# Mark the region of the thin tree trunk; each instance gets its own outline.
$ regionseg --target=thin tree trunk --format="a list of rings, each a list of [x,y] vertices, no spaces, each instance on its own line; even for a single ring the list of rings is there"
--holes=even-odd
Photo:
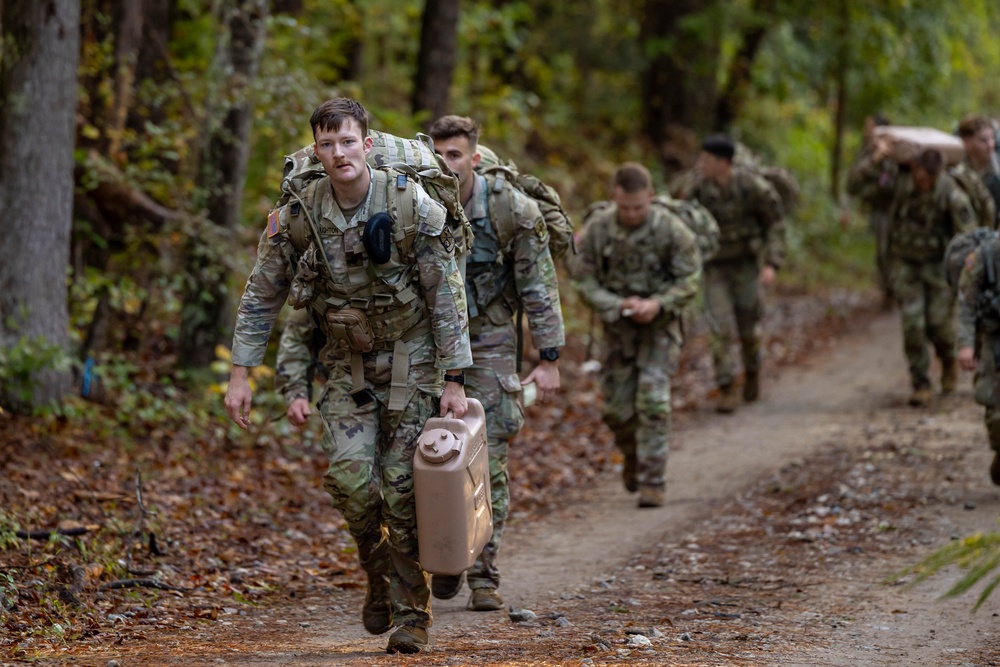
[[[647,59],[646,68],[642,76],[643,132],[656,151],[669,177],[690,165],[698,144],[698,134],[714,128],[718,87],[716,72],[720,51],[721,37],[713,21],[705,21],[699,30],[692,29],[688,20],[715,8],[715,0],[647,0],[640,30],[640,37]]]
[[[252,85],[257,76],[264,44],[268,6],[266,0],[233,0],[225,5],[228,43],[219,50],[215,71],[228,74],[220,83],[221,105],[211,113],[209,135],[204,148],[199,184],[206,196],[204,206],[212,229],[205,228],[198,237],[190,239],[187,273],[192,281],[186,295],[181,328],[181,358],[191,366],[204,365],[212,360],[215,346],[223,339],[230,327],[233,316],[226,280],[225,247],[212,247],[228,238],[239,223],[249,152],[249,137],[252,119]]]
[[[743,34],[741,44],[729,66],[724,90],[719,98],[716,112],[715,129],[722,132],[728,132],[731,126],[740,115],[751,83],[753,64],[773,21],[776,7],[776,0],[756,0],[753,4],[753,22]]]
[[[3,53],[0,57],[0,172],[0,219],[6,220],[0,256],[0,347],[10,348],[23,338],[42,338],[47,344],[68,349],[67,273],[72,212],[76,90],[80,32],[80,0],[4,0],[0,5]],[[25,399],[19,407],[32,407],[60,400],[72,387],[69,373],[49,370],[31,374],[31,392],[19,397],[9,395],[16,390],[8,376],[0,388],[4,401]]]
[[[426,128],[437,118],[447,113],[452,76],[455,66],[457,43],[457,31],[459,16],[459,0],[426,0],[421,27],[421,41],[412,99],[412,110],[415,115],[424,112],[429,112],[429,116],[424,123]]]
[[[839,17],[837,25],[838,41],[838,54],[835,73],[837,94],[834,123],[834,142],[832,147],[830,185],[830,195],[834,202],[838,202],[840,198],[840,189],[843,158],[843,141],[846,121],[847,99],[847,76],[850,66],[850,5],[849,0],[839,0]]]

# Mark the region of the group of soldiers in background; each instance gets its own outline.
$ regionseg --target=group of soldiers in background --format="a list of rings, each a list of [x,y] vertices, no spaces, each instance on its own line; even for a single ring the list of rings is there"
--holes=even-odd
[[[904,346],[912,387],[909,404],[924,407],[933,400],[929,347],[933,347],[941,365],[940,392],[948,395],[956,389],[959,367],[975,371],[975,400],[986,407],[985,422],[994,457],[990,470],[992,481],[1000,486],[1000,414],[997,410],[997,362],[1000,358],[1000,300],[996,300],[996,229],[1000,214],[1000,162],[996,150],[997,125],[989,118],[976,115],[963,118],[956,131],[964,147],[964,161],[948,166],[941,152],[929,147],[906,165],[890,159],[888,143],[875,128],[891,126],[887,118],[875,114],[866,120],[863,149],[848,175],[848,192],[867,206],[871,229],[875,235],[878,272],[886,302],[897,302],[901,310]],[[958,326],[956,331],[956,301],[958,306]]]
[[[372,163],[367,110],[352,99],[338,98],[318,107],[311,120],[319,178],[291,184],[269,217],[238,313],[226,407],[231,418],[245,429],[251,398],[246,369],[261,363],[271,330],[286,299],[299,309],[288,321],[279,347],[278,378],[292,424],[303,425],[309,417],[313,342],[318,329],[326,338],[318,357],[329,376],[316,404],[325,429],[323,444],[330,464],[323,482],[355,541],[369,585],[361,616],[367,631],[380,635],[395,626],[387,651],[413,653],[429,645],[430,597],[451,598],[462,588],[463,576],[428,576],[419,565],[412,481],[414,446],[424,421],[436,413],[464,414],[466,391],[486,408],[494,535],[466,576],[473,611],[501,610],[497,556],[509,507],[508,444],[524,424],[521,386],[533,384],[541,401],[551,400],[559,389],[558,353],[565,340],[548,215],[505,174],[483,170],[478,126],[472,119],[448,115],[435,122],[430,132],[440,161],[457,180],[457,202],[429,196],[420,183],[427,173]],[[602,368],[603,417],[624,457],[623,480],[642,508],[664,504],[671,421],[670,385],[683,341],[682,314],[701,289],[710,331],[720,413],[760,398],[762,293],[785,261],[785,207],[778,189],[754,167],[739,160],[739,146],[723,134],[705,138],[694,170],[673,184],[670,197],[657,197],[649,170],[637,163],[624,163],[614,173],[610,201],[590,207],[568,267],[575,289],[603,323],[607,350]],[[883,287],[900,303],[915,406],[930,402],[928,338],[942,361],[942,391],[954,390],[958,363],[973,364],[965,328],[958,354],[953,323],[954,301],[941,266],[948,239],[976,225],[977,213],[959,181],[970,173],[1000,195],[996,155],[968,150],[964,175],[949,175],[938,152],[928,150],[910,165],[896,165],[871,137],[851,173],[850,190],[871,207]],[[717,247],[704,257],[697,230],[671,207],[678,199],[699,202],[717,225]],[[513,315],[523,309],[538,358],[531,373],[521,380],[519,326]],[[976,252],[962,285],[971,294],[992,265]],[[987,407],[987,424],[1000,442],[1000,414]],[[980,125],[970,122],[961,135],[971,142],[981,141]],[[742,382],[731,350],[734,337],[742,350]]]

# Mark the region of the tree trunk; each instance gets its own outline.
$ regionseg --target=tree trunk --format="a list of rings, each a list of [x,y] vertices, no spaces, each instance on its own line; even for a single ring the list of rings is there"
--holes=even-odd
[[[835,203],[840,201],[840,186],[843,158],[843,140],[846,120],[847,98],[847,75],[851,66],[850,57],[850,5],[849,0],[840,0],[837,25],[838,52],[835,67],[835,75],[837,95],[834,122],[834,142],[832,147],[830,183],[830,191],[831,197]]]
[[[643,132],[658,154],[669,177],[690,165],[697,151],[698,135],[714,127],[718,88],[716,71],[720,55],[721,37],[717,21],[711,19],[708,13],[715,8],[715,0],[647,0],[640,30],[640,38],[647,58],[646,69],[642,76]]]
[[[80,29],[80,0],[3,0],[0,4],[3,52],[0,56],[0,174],[0,217],[6,222],[0,254],[0,347],[11,348],[22,338],[43,338],[46,344],[68,349],[67,273],[72,212],[74,155],[74,132]],[[8,395],[16,389],[7,377],[0,390],[9,394],[2,399],[17,402],[22,409],[60,400],[71,388],[71,375],[51,369],[30,373],[30,392],[20,396]]]
[[[436,119],[447,113],[448,108],[450,87],[456,59],[457,31],[459,16],[459,0],[426,0],[421,29],[421,41],[412,99],[412,110],[415,115],[425,112],[429,113],[423,124],[426,128]]]
[[[266,0],[229,0],[223,7],[227,41],[218,51],[214,71],[226,75],[220,82],[220,106],[210,112],[209,132],[203,153],[199,186],[205,194],[204,205],[208,220],[203,233],[189,240],[188,263],[189,289],[185,295],[181,329],[181,359],[191,366],[203,365],[214,359],[214,349],[230,328],[233,315],[226,282],[225,247],[215,247],[231,237],[240,220],[242,198],[249,154],[249,137],[252,119],[252,85],[257,75],[264,44],[268,6]]]
[[[762,45],[769,28],[775,20],[776,0],[756,0],[753,4],[753,17],[751,25],[744,31],[740,46],[729,66],[724,90],[719,99],[716,111],[715,130],[722,132],[728,132],[742,110],[751,83],[753,63]]]

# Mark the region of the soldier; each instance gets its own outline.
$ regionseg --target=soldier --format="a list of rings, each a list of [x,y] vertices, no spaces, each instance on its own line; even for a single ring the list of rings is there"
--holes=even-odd
[[[466,393],[480,400],[486,411],[494,529],[491,539],[466,575],[472,594],[470,605],[476,611],[502,610],[504,602],[497,590],[501,579],[497,559],[509,507],[509,495],[507,463],[509,442],[523,426],[524,416],[517,399],[523,382],[517,377],[517,339],[513,317],[518,302],[522,303],[535,348],[539,350],[540,362],[524,380],[523,384],[536,383],[538,400],[549,401],[560,388],[559,348],[566,343],[555,267],[548,245],[549,235],[537,203],[507,183],[475,173],[481,157],[477,149],[480,129],[474,119],[451,115],[437,119],[429,130],[436,150],[459,179],[461,201],[473,227],[474,239],[466,267],[466,285],[473,364],[466,371]],[[445,600],[454,597],[462,586],[462,576],[433,575],[432,588],[434,596]],[[502,196],[494,189],[498,184],[505,189]]]
[[[721,395],[715,409],[726,414],[734,412],[739,402],[735,381],[736,371],[730,350],[731,340],[737,334],[741,344],[744,371],[743,400],[751,403],[759,398],[760,389],[762,296],[760,287],[771,285],[784,260],[785,248],[783,211],[780,196],[767,180],[733,163],[735,145],[728,136],[712,135],[704,140],[697,164],[698,173],[689,188],[679,194],[682,198],[698,200],[715,218],[720,228],[720,249],[705,265],[705,304],[712,335],[712,351],[716,381]]]
[[[986,226],[996,228],[1000,211],[1000,158],[996,155],[995,132],[993,124],[987,117],[977,115],[965,118],[959,125],[958,133],[964,144],[966,157],[964,162],[956,168],[956,174],[960,179],[963,171],[969,171],[976,175],[981,183],[973,182],[967,190],[984,188],[992,202],[992,218],[987,214],[979,218],[993,221]],[[981,194],[977,193],[978,200],[989,202]],[[978,204],[976,199],[970,198],[974,207]]]
[[[890,221],[891,192],[884,188],[878,186],[878,181],[873,182],[865,178],[859,170],[859,165],[866,161],[874,150],[875,144],[874,128],[891,125],[888,119],[880,114],[874,114],[865,118],[862,149],[848,173],[847,182],[847,192],[860,200],[867,209],[870,229],[875,238],[875,249],[879,286],[883,295],[883,308],[889,309],[893,303],[888,248]],[[885,157],[879,166],[889,179],[895,172],[896,164]]]
[[[414,653],[426,647],[431,619],[428,575],[419,567],[411,464],[417,441],[426,420],[438,412],[462,416],[466,410],[462,370],[472,364],[464,286],[454,255],[454,238],[445,225],[445,211],[420,186],[398,171],[370,169],[365,159],[373,144],[367,136],[369,113],[355,100],[335,98],[317,108],[311,119],[315,150],[328,177],[313,180],[288,203],[271,212],[238,311],[232,354],[233,368],[225,403],[229,417],[242,428],[248,428],[252,394],[247,379],[248,369],[261,363],[274,321],[287,297],[293,307],[311,307],[329,341],[319,356],[330,374],[317,408],[327,428],[323,444],[330,463],[323,482],[357,544],[360,561],[370,578],[362,616],[367,631],[377,634],[399,625],[388,641],[387,652]],[[313,240],[299,259],[288,236],[290,217],[308,215]],[[392,239],[388,248],[368,245],[380,239]],[[386,233],[360,234],[369,224]]]
[[[590,211],[573,270],[574,284],[585,304],[594,310],[604,325],[606,357],[602,372],[603,416],[625,458],[623,476],[627,491],[639,493],[638,507],[659,507],[665,502],[665,469],[668,455],[671,418],[670,381],[676,367],[681,339],[680,314],[697,293],[701,274],[701,263],[696,237],[683,221],[663,207],[651,207],[654,194],[649,170],[637,163],[625,163],[614,172],[612,202]]]
[[[950,239],[957,234],[971,230],[975,225],[975,214],[969,198],[955,180],[944,171],[944,158],[936,149],[926,149],[906,168],[887,173],[881,165],[888,152],[888,145],[880,140],[872,153],[858,164],[859,177],[891,192],[891,222],[889,246],[893,292],[901,307],[904,345],[913,390],[908,403],[918,407],[928,405],[933,396],[929,374],[928,341],[932,344],[942,365],[941,389],[944,394],[954,391],[957,381],[954,319],[955,299],[948,285],[944,262],[944,251]]]
[[[997,272],[1000,267],[1000,246],[995,237],[982,243],[966,258],[959,283],[958,363],[966,370],[975,370],[975,400],[986,408],[984,417],[990,448],[995,452],[990,468],[990,478],[995,485],[1000,485],[1000,411],[998,407],[998,363],[1000,359],[1000,317]]]

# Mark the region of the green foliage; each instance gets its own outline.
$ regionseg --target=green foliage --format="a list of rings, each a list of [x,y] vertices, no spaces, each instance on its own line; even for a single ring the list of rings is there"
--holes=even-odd
[[[60,373],[68,372],[74,365],[74,360],[63,346],[48,342],[46,338],[39,336],[22,336],[10,347],[0,347],[0,378],[4,379],[0,398],[7,403],[9,408],[20,409],[32,405],[36,384],[43,380],[45,371],[52,371]],[[35,406],[39,413],[47,411],[52,406]]]
[[[887,582],[895,583],[912,576],[911,586],[926,580],[947,567],[956,565],[966,571],[965,575],[944,594],[945,598],[960,596],[985,580],[988,580],[974,604],[973,611],[978,610],[1000,584],[1000,573],[995,574],[1000,566],[1000,533],[983,533],[979,532],[960,540],[956,540],[932,553],[916,565],[907,568],[891,576]]]

